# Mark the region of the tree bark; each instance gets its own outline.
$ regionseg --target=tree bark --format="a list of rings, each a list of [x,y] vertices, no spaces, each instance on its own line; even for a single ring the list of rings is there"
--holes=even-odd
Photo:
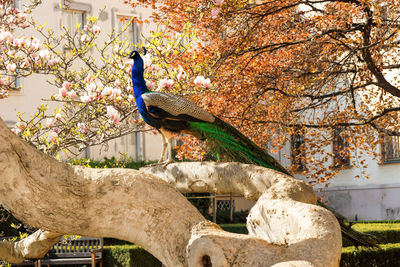
[[[126,169],[93,169],[68,165],[51,158],[25,143],[10,131],[0,119],[0,203],[18,219],[42,230],[18,243],[0,242],[0,259],[16,263],[29,258],[40,258],[62,234],[105,237],[111,237],[136,243],[151,253],[167,266],[224,266],[338,266],[341,249],[341,239],[340,228],[335,218],[329,211],[314,205],[316,198],[311,188],[302,182],[272,170],[256,166],[236,163],[182,163],[170,164],[164,169],[160,167],[146,168],[138,171]],[[224,232],[219,226],[206,220],[179,192],[206,192],[242,194],[249,199],[259,201],[249,214],[247,225],[250,235],[243,235]]]

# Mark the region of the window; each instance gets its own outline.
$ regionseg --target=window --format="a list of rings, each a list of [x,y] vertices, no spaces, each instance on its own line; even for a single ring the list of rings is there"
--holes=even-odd
[[[63,10],[63,18],[62,25],[66,28],[67,28],[70,35],[74,35],[76,32],[78,23],[80,25],[79,29],[83,29],[83,26],[85,22],[85,12],[81,10]]]
[[[291,153],[292,165],[294,165],[296,171],[302,171],[306,169],[305,157],[304,148],[304,143],[305,131],[304,129],[296,128],[294,134],[292,134],[291,139]]]
[[[383,140],[382,147],[381,147],[383,163],[385,163],[400,162],[400,137],[396,136],[392,136],[384,135]]]
[[[132,17],[123,16],[118,14],[117,18],[118,22],[118,31],[122,31],[126,25],[128,27],[124,33],[123,32],[121,40],[128,41],[134,46],[132,47],[137,48],[140,43],[140,30],[138,25],[137,22],[132,21],[130,25],[127,25]]]
[[[334,129],[333,146],[333,151],[334,159],[333,157],[334,165],[335,167],[350,166],[349,144],[348,140],[347,139],[348,136],[344,128],[339,128],[339,127]]]

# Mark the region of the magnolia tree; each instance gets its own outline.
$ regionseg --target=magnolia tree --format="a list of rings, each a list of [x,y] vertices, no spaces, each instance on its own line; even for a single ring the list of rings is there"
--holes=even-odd
[[[41,105],[36,113],[27,118],[19,115],[19,121],[12,130],[25,139],[24,140],[51,155],[56,156],[62,151],[68,156],[74,156],[87,147],[93,145],[102,144],[106,145],[109,140],[137,131],[150,131],[139,119],[135,106],[131,81],[130,72],[133,62],[127,58],[134,46],[125,40],[126,30],[133,22],[143,23],[137,20],[128,21],[121,31],[112,31],[107,42],[99,44],[96,40],[101,29],[97,24],[97,18],[87,17],[88,23],[80,29],[79,25],[72,35],[69,29],[63,27],[63,33],[57,37],[52,30],[36,24],[32,19],[31,24],[35,27],[42,37],[43,41],[34,38],[36,46],[42,44],[44,48],[38,47],[34,52],[31,59],[24,60],[40,65],[42,72],[54,77],[50,83],[59,89],[57,93],[49,97],[46,101],[56,102],[61,105],[53,113],[49,112],[46,105]],[[188,51],[194,37],[193,33],[186,31],[179,35],[164,34],[162,31],[150,33],[146,40],[149,53],[144,56],[146,82],[149,90],[166,91],[181,91],[184,87],[189,98],[201,89],[210,88],[211,80],[200,75],[187,75],[181,66],[173,67],[170,60],[174,60],[171,55],[178,58]],[[19,73],[20,64],[11,63],[15,65],[14,73]],[[25,41],[21,41],[21,47],[26,46]],[[39,71],[32,69],[31,73]],[[18,46],[13,48],[18,51]]]

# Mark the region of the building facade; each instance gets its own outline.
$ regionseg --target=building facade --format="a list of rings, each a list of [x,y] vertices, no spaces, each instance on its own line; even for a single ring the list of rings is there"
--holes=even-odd
[[[367,169],[363,169],[355,166],[351,167],[349,163],[358,158],[357,149],[349,155],[344,155],[339,152],[344,149],[349,145],[343,138],[338,130],[334,129],[334,142],[325,149],[333,155],[329,164],[343,165],[343,170],[339,171],[338,175],[329,181],[328,187],[318,185],[314,188],[318,196],[329,204],[328,205],[336,210],[350,220],[400,220],[400,138],[393,136],[381,136],[376,138],[382,138],[382,144],[375,148],[375,152],[379,155],[377,160],[372,156],[365,155],[357,160],[365,160],[367,164]],[[298,152],[292,150],[296,147],[292,144],[286,148],[291,150],[292,160]],[[301,175],[297,175],[298,178],[302,179]]]

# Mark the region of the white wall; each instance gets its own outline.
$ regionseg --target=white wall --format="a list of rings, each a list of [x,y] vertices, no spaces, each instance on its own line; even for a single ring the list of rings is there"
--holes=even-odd
[[[400,183],[392,183],[394,184],[371,185],[356,186],[330,187],[324,190],[323,195],[328,202],[327,204],[339,212],[347,218],[353,220],[354,220],[357,215],[358,220],[400,220]]]

